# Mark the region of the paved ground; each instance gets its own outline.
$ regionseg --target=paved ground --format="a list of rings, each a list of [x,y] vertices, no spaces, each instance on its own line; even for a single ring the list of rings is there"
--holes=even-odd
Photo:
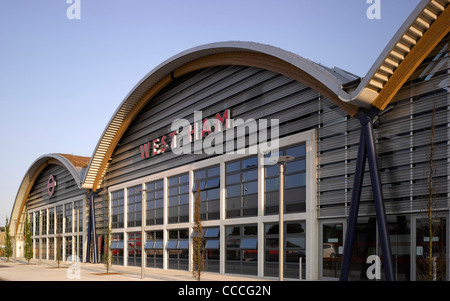
[[[176,270],[166,270],[151,268],[145,268],[145,278],[141,279],[141,267],[130,267],[114,266],[110,269],[110,273],[106,275],[106,268],[104,264],[80,263],[80,267],[78,273],[75,265],[67,263],[61,263],[58,269],[56,261],[48,261],[42,260],[40,265],[38,260],[31,260],[30,265],[23,259],[18,259],[15,263],[13,258],[10,262],[6,262],[6,258],[0,258],[0,280],[5,281],[196,281],[191,272]],[[255,281],[268,280],[267,278],[233,275],[226,275],[215,273],[208,273],[204,272],[201,278],[204,281]]]

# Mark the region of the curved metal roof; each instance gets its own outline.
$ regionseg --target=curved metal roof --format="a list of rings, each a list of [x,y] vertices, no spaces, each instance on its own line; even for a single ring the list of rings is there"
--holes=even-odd
[[[15,229],[18,227],[22,213],[28,196],[37,178],[46,167],[51,164],[57,164],[67,169],[70,173],[80,189],[82,189],[83,175],[91,158],[64,154],[56,154],[47,154],[40,157],[33,162],[26,173],[18,190],[12,211],[10,221],[11,229]]]
[[[149,72],[131,91],[119,106],[104,131],[93,154],[84,182],[84,187],[96,189],[99,182],[99,172],[104,173],[106,166],[105,160],[110,159],[105,157],[121,137],[117,136],[120,128],[136,106],[153,88],[159,85],[163,87],[173,79],[194,70],[189,67],[190,63],[196,64],[194,68],[211,67],[220,64],[224,65],[227,58],[223,56],[218,60],[214,61],[214,55],[234,54],[236,57],[228,57],[228,59],[242,65],[253,66],[263,65],[269,57],[280,63],[285,63],[287,68],[293,68],[285,72],[296,72],[305,78],[309,76],[309,83],[313,82],[319,86],[317,90],[327,94],[338,101],[338,97],[347,98],[348,94],[340,88],[346,81],[354,81],[357,77],[348,73],[336,72],[292,53],[273,46],[250,42],[231,41],[227,42],[214,43],[200,46],[182,52],[170,58]],[[200,58],[207,60],[211,58],[210,62],[199,62]],[[320,91],[321,87],[326,87],[327,91]],[[279,69],[273,63],[272,68]],[[281,68],[278,72],[282,73]]]
[[[184,51],[163,62],[146,75],[131,91],[122,102],[108,123],[95,149],[84,180],[83,187],[95,190],[99,187],[102,178],[107,168],[110,157],[115,147],[132,120],[149,100],[161,89],[177,77],[202,68],[223,65],[241,65],[258,67],[277,72],[307,84],[341,107],[350,115],[354,115],[359,108],[368,108],[373,105],[382,110],[414,70],[435,46],[449,31],[450,10],[448,6],[448,0],[422,0],[410,16],[388,44],[367,74],[353,90],[348,84],[360,79],[339,69],[329,69],[290,52],[272,46],[249,42],[226,42],[207,44]]]

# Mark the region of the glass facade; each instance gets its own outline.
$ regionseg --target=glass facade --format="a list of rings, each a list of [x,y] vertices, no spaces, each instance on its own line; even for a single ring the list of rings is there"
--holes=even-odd
[[[258,164],[258,158],[265,159],[261,156],[254,155],[191,169],[183,173],[175,173],[138,185],[111,190],[112,221],[117,243],[112,245],[115,256],[115,264],[123,264],[140,266],[141,262],[140,248],[135,248],[140,243],[140,232],[127,232],[127,228],[137,227],[142,208],[139,190],[145,187],[146,221],[145,263],[147,267],[164,268],[186,270],[190,269],[189,257],[190,248],[189,229],[164,229],[157,226],[179,223],[186,223],[190,221],[190,200],[194,201],[199,187],[201,204],[200,215],[202,221],[207,221],[208,225],[203,230],[205,257],[205,270],[210,272],[254,275],[258,275],[259,271],[265,276],[277,276],[278,271],[272,264],[278,265],[278,247],[268,242],[278,237],[278,233],[266,233],[265,226],[269,227],[269,223],[248,223],[242,220],[247,218],[254,219],[261,213],[271,220],[278,214],[278,173],[273,168]],[[280,155],[291,155],[297,158],[286,167],[286,194],[290,199],[286,201],[285,214],[305,214],[306,192],[306,153],[305,142],[280,149]],[[299,258],[302,258],[302,271],[306,277],[305,222],[286,222],[285,245],[285,278],[298,278],[299,268]],[[264,201],[266,210],[258,210],[258,197],[264,200],[270,198],[269,202]],[[123,219],[123,206],[127,206],[127,224],[120,223]],[[221,228],[217,222],[222,219],[227,219],[227,225]],[[223,230],[225,244],[221,245],[220,234]],[[258,250],[258,240],[263,240],[263,249]],[[126,249],[123,245],[124,235],[128,236]],[[220,262],[222,252],[226,263]],[[261,257],[264,262],[258,262],[258,252]],[[127,193],[127,202],[122,196]],[[271,223],[274,230],[276,223]],[[273,209],[270,204],[276,204]]]
[[[193,208],[189,200],[195,200],[197,188],[200,187],[201,207],[200,212],[201,220],[208,223],[203,228],[205,259],[205,271],[219,273],[271,276],[278,276],[278,245],[274,243],[278,238],[276,218],[278,211],[270,208],[265,200],[271,197],[272,188],[278,188],[273,181],[279,176],[271,169],[258,164],[258,158],[263,159],[265,157],[253,155],[203,166],[199,168],[191,168],[185,173],[171,173],[151,181],[144,181],[140,184],[111,189],[110,196],[112,236],[111,247],[114,265],[141,266],[143,256],[146,267],[190,270],[189,253],[192,242],[189,238],[190,229],[184,228],[165,227],[171,224],[189,222]],[[48,226],[48,232],[57,231],[48,240],[48,258],[55,260],[59,255],[63,261],[73,254],[82,256],[86,223],[83,200],[55,205],[43,210],[34,211],[34,228],[42,218]],[[296,161],[287,167],[286,181],[292,184],[286,186],[286,192],[292,188],[297,198],[285,207],[285,214],[306,214],[304,203],[305,197],[305,144],[299,144],[281,149],[280,154],[296,155]],[[286,222],[285,245],[285,278],[297,278],[299,267],[298,258],[303,257],[303,270],[305,276],[305,222]],[[142,226],[142,202],[146,201],[145,224],[146,238],[143,255],[141,249],[142,243],[141,231],[135,229]],[[258,210],[259,198],[266,204],[266,210]],[[303,231],[291,232],[292,225],[297,225]],[[46,223],[42,212],[48,212]],[[225,225],[220,225],[220,221],[226,219]],[[142,191],[145,191],[145,199],[142,199]],[[274,197],[271,202],[279,202]],[[221,262],[220,258],[225,258],[225,262]],[[62,239],[59,243],[60,233]]]
[[[69,202],[59,205],[36,211],[29,216],[33,217],[31,225],[35,232],[33,233],[34,243],[34,249],[35,253],[34,258],[39,258],[39,237],[41,242],[41,247],[42,259],[53,260],[68,260],[71,255],[76,255],[82,258],[83,246],[83,208],[83,201],[77,201],[73,202]],[[73,232],[74,228],[76,231],[76,221],[77,211],[78,209],[79,233]]]

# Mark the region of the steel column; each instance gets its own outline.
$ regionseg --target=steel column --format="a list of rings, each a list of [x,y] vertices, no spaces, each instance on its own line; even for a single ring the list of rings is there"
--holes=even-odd
[[[93,263],[98,263],[97,254],[97,244],[95,219],[94,202],[94,193],[90,191],[89,219],[88,222],[87,251],[86,258],[86,262],[90,262],[90,249],[91,243],[92,241],[93,249]]]
[[[358,149],[358,154],[355,173],[354,179],[354,183],[352,193],[352,197],[350,205],[349,217],[345,239],[344,247],[344,251],[341,270],[340,280],[344,281],[348,280],[350,269],[351,260],[353,248],[354,238],[356,229],[357,217],[359,209],[359,204],[361,193],[365,167],[366,157],[366,146],[364,142],[364,131],[361,131],[360,136],[360,141]]]
[[[386,278],[387,281],[395,281],[395,276],[392,259],[392,254],[389,233],[387,224],[386,215],[380,177],[378,161],[372,122],[367,122],[366,126],[361,130],[364,130],[366,138],[365,141],[367,150],[367,154],[372,184],[372,187],[375,205],[379,233],[381,245]]]
[[[375,141],[375,137],[373,131],[373,120],[378,112],[378,109],[373,109],[366,113],[359,112],[356,117],[360,119],[361,125],[361,130],[357,161],[355,171],[355,175],[347,229],[346,233],[343,258],[340,279],[342,281],[347,281],[349,276],[352,253],[353,246],[362,187],[364,176],[365,165],[366,157],[368,160],[371,180],[375,206],[379,232],[383,256],[383,260],[386,276],[386,280],[391,281],[395,281],[395,275],[393,267],[392,256],[390,241],[386,218],[378,161]]]

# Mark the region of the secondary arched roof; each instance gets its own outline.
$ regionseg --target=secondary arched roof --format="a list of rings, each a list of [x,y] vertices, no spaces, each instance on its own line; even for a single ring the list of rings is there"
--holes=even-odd
[[[80,189],[82,188],[82,180],[86,169],[91,158],[77,156],[66,154],[48,154],[40,157],[32,163],[25,175],[20,186],[15,200],[10,219],[11,232],[19,230],[18,228],[28,196],[36,180],[44,169],[49,165],[52,164],[60,165],[69,171],[75,181]]]

